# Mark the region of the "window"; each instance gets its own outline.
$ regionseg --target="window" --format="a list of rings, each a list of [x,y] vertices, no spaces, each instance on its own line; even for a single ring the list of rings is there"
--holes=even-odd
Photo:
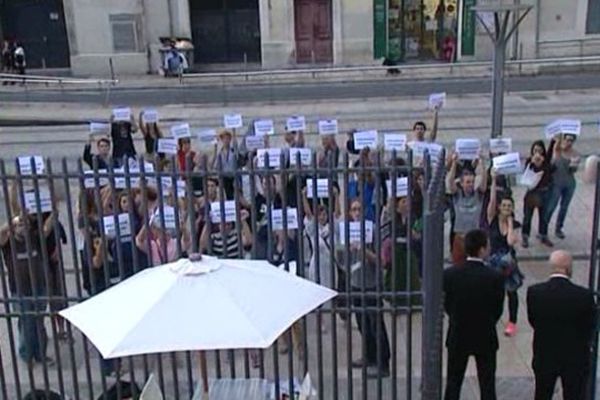
[[[118,53],[135,52],[139,52],[141,47],[140,45],[140,41],[142,37],[141,30],[141,16],[137,14],[115,14],[109,16],[112,34],[114,52]]]
[[[586,27],[586,33],[591,34],[600,34],[600,0],[588,0],[587,22]]]

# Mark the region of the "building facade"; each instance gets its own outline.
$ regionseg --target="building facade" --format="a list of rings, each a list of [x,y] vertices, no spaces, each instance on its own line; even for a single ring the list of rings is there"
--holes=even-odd
[[[0,36],[22,41],[28,51],[29,66],[33,68],[70,68],[73,74],[84,76],[105,76],[112,70],[118,74],[156,73],[160,65],[161,38],[175,37],[191,39],[194,46],[193,63],[196,70],[259,68],[271,69],[310,66],[318,64],[338,66],[380,64],[384,58],[399,62],[425,62],[450,58],[460,60],[485,60],[490,58],[492,49],[484,30],[470,9],[474,5],[495,0],[119,0],[0,0]],[[521,25],[509,49],[509,56],[526,58],[592,55],[600,54],[600,0],[512,0],[534,7]],[[481,16],[489,22],[490,16]]]

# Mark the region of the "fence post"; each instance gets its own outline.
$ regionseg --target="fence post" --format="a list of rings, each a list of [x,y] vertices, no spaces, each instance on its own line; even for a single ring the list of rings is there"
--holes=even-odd
[[[444,165],[445,156],[442,151],[436,167],[426,168],[425,181],[427,185],[427,189],[424,194],[424,217],[422,258],[423,256],[423,281],[422,288],[423,292],[422,365],[422,398],[430,400],[440,400],[442,393],[442,358],[443,318],[443,270],[444,254],[443,247],[444,223],[443,219],[444,211],[443,203],[445,190],[444,183],[445,170]],[[426,157],[425,166],[429,165],[430,158]]]
[[[598,263],[599,240],[600,220],[600,164],[598,164],[597,169],[594,206],[593,215],[593,225],[591,239],[591,249],[589,273],[589,289],[593,291],[597,298],[599,287],[600,289],[600,277],[597,270],[599,266]],[[593,400],[596,398],[596,382],[598,350],[598,331],[599,333],[598,317],[600,317],[599,309],[597,308],[597,313],[596,324],[591,349],[591,366],[588,381],[586,399]]]

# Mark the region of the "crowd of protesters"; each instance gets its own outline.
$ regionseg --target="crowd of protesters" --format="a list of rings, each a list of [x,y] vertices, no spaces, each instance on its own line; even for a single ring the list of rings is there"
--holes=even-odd
[[[386,377],[390,370],[390,345],[384,320],[373,309],[385,301],[397,307],[419,306],[422,270],[421,248],[424,181],[423,168],[405,168],[409,160],[401,153],[384,154],[370,147],[357,149],[354,131],[349,132],[345,148],[339,146],[335,135],[320,135],[321,145],[313,149],[315,165],[296,168],[301,156],[291,150],[306,147],[303,130],[286,129],[278,160],[248,145],[247,138],[259,136],[253,123],[244,135],[234,129],[220,129],[209,142],[194,146],[190,133],[173,138],[164,132],[158,121],[142,110],[137,119],[130,113],[125,118],[112,116],[105,135],[91,135],[81,157],[90,170],[82,181],[74,218],[78,227],[77,246],[83,287],[91,297],[145,268],[172,262],[195,251],[223,258],[249,258],[267,260],[275,266],[295,262],[301,275],[342,292],[354,294],[383,290],[384,297],[354,295],[336,300],[340,317],[349,321],[353,317],[344,310],[351,302],[364,347],[364,358],[352,361],[353,367],[367,367],[368,377]],[[462,159],[458,151],[448,151],[446,161],[447,169],[446,184],[451,258],[455,268],[469,264],[469,259],[484,255],[468,243],[469,233],[479,229],[489,238],[490,250],[485,256],[486,267],[502,278],[493,285],[501,302],[507,294],[509,315],[504,332],[508,337],[517,334],[518,290],[525,280],[518,263],[519,247],[529,247],[532,217],[537,209],[539,239],[544,246],[553,247],[547,228],[558,206],[554,237],[565,239],[564,223],[575,188],[575,175],[581,158],[574,147],[577,135],[556,135],[546,148],[544,141],[534,142],[523,166],[527,175],[522,224],[515,219],[516,204],[512,192],[513,178],[492,167],[492,158],[503,154],[479,151],[476,158]],[[0,229],[0,239],[12,295],[34,297],[14,304],[17,312],[46,310],[48,295],[52,300],[64,297],[65,289],[59,247],[66,239],[56,208],[41,214],[23,208],[23,188],[11,185],[11,221]],[[46,355],[46,337],[43,314],[23,314],[19,319],[19,354],[27,363],[52,362]],[[425,122],[415,122],[408,146],[436,142],[439,110],[433,110],[433,127],[429,133]],[[275,226],[274,210],[296,209],[294,226]],[[116,363],[102,360],[102,370],[107,374],[115,373]],[[133,140],[138,130],[143,138],[143,152],[138,152]],[[50,301],[50,310],[54,313],[67,305],[65,301]],[[162,145],[164,139],[172,139],[177,148],[169,152]],[[415,165],[422,166],[423,155],[414,157]],[[58,333],[64,334],[62,323],[56,319]],[[287,216],[283,225],[292,224],[293,218]],[[269,136],[264,137],[263,148],[268,148]]]

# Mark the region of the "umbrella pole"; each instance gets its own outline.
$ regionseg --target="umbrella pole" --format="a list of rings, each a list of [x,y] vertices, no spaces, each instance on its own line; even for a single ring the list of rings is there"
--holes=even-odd
[[[209,389],[208,382],[207,365],[206,352],[202,351],[199,351],[198,354],[200,369],[200,373],[203,386],[203,390],[206,395],[206,396],[202,398],[208,398]]]

